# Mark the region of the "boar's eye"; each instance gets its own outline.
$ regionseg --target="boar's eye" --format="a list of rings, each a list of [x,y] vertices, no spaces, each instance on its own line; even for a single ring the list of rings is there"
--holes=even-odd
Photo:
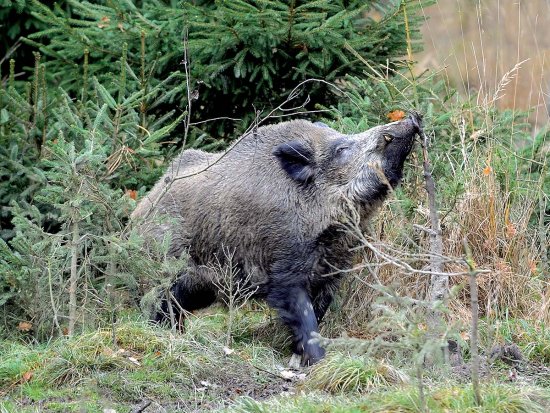
[[[388,134],[383,134],[384,138],[387,143],[390,143],[394,138],[393,136]]]
[[[340,147],[336,149],[336,154],[339,155],[343,154],[343,153],[349,149],[349,147],[347,146],[342,146],[344,147]]]

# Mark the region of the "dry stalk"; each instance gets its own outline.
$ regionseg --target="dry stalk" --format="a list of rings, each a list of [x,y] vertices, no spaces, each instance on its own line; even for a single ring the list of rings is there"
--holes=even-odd
[[[77,271],[78,253],[79,231],[79,224],[75,216],[72,230],[71,255],[71,261],[69,287],[69,314],[68,335],[70,336],[74,335],[74,329],[76,321],[76,311],[77,301],[76,297],[78,273]]]
[[[431,274],[429,299],[431,303],[443,300],[447,293],[449,276],[443,273],[443,261],[441,258],[443,255],[443,247],[441,226],[437,210],[435,195],[435,183],[430,170],[431,165],[429,159],[427,149],[427,138],[421,124],[419,134],[421,138],[421,144],[423,152],[424,162],[423,166],[424,170],[425,188],[428,195],[431,229],[417,226],[429,234],[430,238],[430,251],[431,255],[430,262],[430,268]],[[436,338],[442,321],[442,315],[441,311],[431,311],[428,315],[428,327],[431,332],[432,338]],[[432,363],[432,357],[428,356],[426,361],[428,365]]]
[[[549,271],[548,264],[547,231],[545,224],[546,199],[543,190],[543,185],[545,180],[546,174],[546,170],[547,166],[545,165],[543,168],[540,179],[540,187],[538,192],[539,210],[539,226],[538,230],[539,234],[539,239],[541,251],[541,271],[542,279],[546,281],[550,281]]]
[[[472,258],[472,254],[466,239],[464,239],[464,247],[466,254],[466,264],[468,268],[470,277],[469,278],[470,285],[471,305],[472,319],[470,344],[471,358],[471,370],[472,386],[476,405],[481,406],[481,399],[479,387],[479,365],[478,342],[478,319],[479,307],[477,289],[476,277],[478,273],[475,268],[475,264]]]
[[[235,251],[230,251],[228,247],[222,246],[224,257],[223,262],[216,256],[216,263],[210,267],[218,274],[220,278],[214,282],[220,293],[220,298],[228,308],[229,312],[229,321],[227,330],[225,346],[229,347],[231,343],[232,330],[236,311],[243,307],[256,291],[258,287],[254,288],[249,285],[253,274],[249,273],[245,276],[239,277],[240,270],[236,267],[234,260]]]

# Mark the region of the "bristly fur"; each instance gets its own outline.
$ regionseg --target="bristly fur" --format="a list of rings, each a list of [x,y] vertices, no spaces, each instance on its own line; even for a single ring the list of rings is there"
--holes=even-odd
[[[143,235],[160,241],[166,232],[171,232],[170,254],[177,257],[187,250],[189,257],[188,269],[173,288],[173,293],[182,308],[189,311],[210,305],[216,298],[218,291],[215,285],[217,277],[212,265],[215,260],[223,260],[225,247],[233,254],[241,278],[246,278],[256,290],[256,296],[266,298],[270,305],[278,309],[282,321],[292,329],[297,353],[302,354],[302,363],[306,365],[321,359],[325,352],[319,345],[308,342],[326,311],[338,286],[341,274],[326,276],[337,268],[343,270],[351,267],[353,241],[338,227],[350,204],[360,212],[362,222],[366,222],[401,178],[404,162],[411,150],[420,120],[413,115],[410,119],[376,127],[357,135],[343,135],[331,128],[300,120],[259,128],[257,132],[245,137],[224,156],[186,149],[172,164],[165,175],[139,204],[132,215],[133,220],[148,216],[138,224]],[[155,224],[151,218],[160,214],[168,214],[172,219],[161,225]],[[155,205],[155,210],[148,214],[148,210]]]

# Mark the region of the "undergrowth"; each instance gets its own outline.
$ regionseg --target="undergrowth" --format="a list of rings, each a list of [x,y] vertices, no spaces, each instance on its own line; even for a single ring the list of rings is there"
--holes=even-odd
[[[393,412],[397,413],[420,412],[419,403],[414,392],[411,388],[403,388],[373,393],[366,397],[327,396],[326,394],[314,393],[295,398],[289,397],[277,399],[265,402],[260,402],[247,398],[242,399],[233,407],[226,411],[240,413],[256,413],[327,412],[341,413],[368,412]],[[473,402],[473,395],[469,386],[442,386],[434,388],[432,393],[427,400],[427,406],[430,412],[475,412],[540,413],[547,412],[550,407],[550,396],[540,389],[533,388],[505,386],[496,384],[484,386],[482,394],[483,406],[475,406]]]
[[[289,357],[277,351],[265,337],[257,336],[257,325],[269,321],[272,314],[251,303],[237,312],[235,324],[241,335],[234,337],[232,349],[224,347],[225,333],[229,320],[228,312],[220,308],[213,308],[190,317],[186,331],[175,333],[158,326],[153,326],[133,315],[127,315],[117,322],[115,342],[111,328],[102,328],[43,344],[6,341],[0,342],[0,405],[6,412],[74,411],[103,412],[105,408],[127,413],[145,401],[151,402],[151,411],[209,411],[223,409],[235,412],[296,412],[352,411],[419,412],[418,394],[413,382],[414,368],[406,357],[393,360],[386,360],[350,354],[344,350],[331,350],[322,362],[296,376],[284,369]],[[482,407],[474,407],[471,388],[450,375],[428,374],[425,383],[428,390],[426,401],[429,411],[453,412],[470,411],[543,412],[550,407],[550,382],[540,379],[520,384],[509,381],[511,369],[494,364],[495,373],[492,379],[485,379],[482,389]],[[530,361],[538,361],[538,354],[525,352]]]
[[[100,411],[104,408],[116,408],[135,404],[144,399],[175,409],[197,408],[197,404],[205,403],[211,407],[220,407],[232,400],[230,396],[255,393],[251,386],[265,387],[275,381],[285,381],[276,375],[276,365],[283,363],[281,355],[271,348],[259,342],[237,344],[230,352],[224,350],[223,339],[228,318],[226,313],[221,312],[192,317],[185,332],[175,333],[132,317],[117,323],[114,337],[112,329],[99,329],[71,337],[60,338],[47,344],[16,344],[7,341],[0,343],[0,381],[1,397],[9,411],[16,408],[20,411],[32,411],[37,406],[48,407],[50,403],[62,404],[66,407],[86,401],[92,403],[94,399],[106,401],[95,405],[90,411]],[[28,400],[38,400],[34,404]],[[260,368],[254,367],[256,362]]]

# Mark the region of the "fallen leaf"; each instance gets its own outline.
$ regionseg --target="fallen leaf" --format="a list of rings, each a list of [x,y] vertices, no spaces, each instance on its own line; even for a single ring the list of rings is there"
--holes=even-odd
[[[537,265],[538,261],[534,261],[529,264],[529,268],[532,274],[535,275],[537,274]]]
[[[495,265],[496,269],[500,272],[504,273],[508,273],[511,274],[512,272],[512,270],[510,266],[503,260],[499,260]]]
[[[297,375],[293,372],[288,370],[282,370],[280,373],[281,376],[286,379],[289,380],[295,377]]]
[[[517,231],[513,223],[508,221],[506,224],[506,234],[508,238],[512,238],[516,233]]]
[[[397,121],[401,120],[405,117],[405,113],[403,111],[399,110],[395,110],[394,112],[391,112],[387,114],[387,117],[392,121]]]
[[[236,351],[233,349],[231,349],[227,347],[223,347],[223,350],[226,355],[230,355],[234,353]]]
[[[136,365],[139,366],[141,366],[140,362],[136,359],[133,357],[130,357],[127,359]]]
[[[235,389],[235,392],[239,394],[243,392],[241,389]]]
[[[486,165],[488,166],[483,170],[483,174],[486,176],[488,176],[492,171],[492,167],[491,169],[490,165]]]
[[[101,18],[101,21],[104,22],[110,22],[110,19],[104,16],[104,17]],[[107,24],[101,23],[97,25],[99,26],[97,27],[101,28],[104,28],[108,26]]]
[[[28,332],[32,327],[32,324],[27,322],[20,322],[18,326],[17,325],[17,330],[24,332]]]
[[[119,23],[117,24],[118,28],[122,31],[120,32],[124,32],[124,28],[122,24],[123,23]]]
[[[462,332],[461,335],[462,339],[466,341],[470,339],[468,338],[470,338],[468,333],[466,332]]]
[[[107,347],[108,348],[104,348],[103,353],[106,356],[112,357],[116,357],[116,353],[111,349]]]
[[[34,374],[34,372],[32,371],[28,371],[23,374],[22,379],[23,382],[26,383],[30,382]]]
[[[137,198],[137,190],[127,190],[126,193],[131,199],[136,200]]]

